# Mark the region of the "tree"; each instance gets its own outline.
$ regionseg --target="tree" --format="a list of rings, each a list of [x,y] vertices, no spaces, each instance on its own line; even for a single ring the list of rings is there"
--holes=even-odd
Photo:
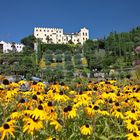
[[[25,45],[26,46],[33,48],[34,48],[34,44],[36,41],[36,39],[34,35],[30,35],[26,37],[22,39],[21,38],[21,43]]]
[[[137,63],[135,65],[135,72],[134,70],[135,79],[138,80],[139,84],[140,82],[140,60],[139,59],[135,61],[137,61]],[[139,54],[140,54],[140,46],[137,46],[135,50],[136,53]]]
[[[31,47],[27,46],[25,46],[24,48],[23,46],[22,54],[25,56],[30,56],[33,52],[34,54],[34,51]]]
[[[74,44],[72,40],[71,39],[67,42],[70,44]]]

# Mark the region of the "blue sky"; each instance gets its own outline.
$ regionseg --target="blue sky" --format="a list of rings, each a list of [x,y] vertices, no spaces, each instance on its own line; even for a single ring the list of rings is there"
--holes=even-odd
[[[20,42],[22,38],[29,35],[33,33],[33,27],[50,27],[63,28],[65,32],[71,33],[72,32],[77,32],[82,27],[87,27],[90,31],[90,38],[101,38],[108,35],[111,31],[123,32],[131,30],[132,28],[140,25],[140,0],[0,0],[0,40]]]

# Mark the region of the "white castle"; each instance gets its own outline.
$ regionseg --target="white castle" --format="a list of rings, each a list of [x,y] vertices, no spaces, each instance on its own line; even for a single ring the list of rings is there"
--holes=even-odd
[[[62,44],[72,43],[73,42],[75,44],[82,44],[87,40],[89,39],[89,30],[85,28],[86,27],[80,29],[80,31],[76,33],[72,33],[68,34],[69,33],[64,33],[63,29],[61,28],[45,28],[35,27],[34,30],[34,36],[42,41],[42,42],[47,43]]]
[[[0,52],[7,53],[10,51],[21,52],[23,49],[24,45],[22,44],[16,43],[12,43],[1,41],[0,42]]]

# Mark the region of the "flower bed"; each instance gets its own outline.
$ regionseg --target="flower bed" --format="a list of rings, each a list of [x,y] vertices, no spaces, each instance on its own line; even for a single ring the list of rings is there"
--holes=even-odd
[[[112,140],[119,139],[123,140],[124,139],[133,140],[140,139],[140,85],[132,84],[126,85],[122,83],[121,84],[114,80],[102,81],[94,83],[95,82],[90,81],[86,84],[78,83],[68,86],[63,83],[55,83],[47,85],[41,82],[25,81],[20,81],[16,83],[10,83],[6,80],[2,80],[4,81],[0,85],[0,136],[1,140],[7,138],[8,140],[13,139],[17,139],[21,140],[24,139],[29,140],[33,139],[48,140],[79,140],[96,139],[105,140],[107,139]]]

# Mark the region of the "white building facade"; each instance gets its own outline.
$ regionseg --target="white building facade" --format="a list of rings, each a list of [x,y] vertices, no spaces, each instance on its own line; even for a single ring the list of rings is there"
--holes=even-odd
[[[35,27],[34,30],[34,36],[42,41],[42,42],[47,43],[62,44],[66,44],[71,42],[71,43],[73,42],[75,44],[82,44],[87,40],[89,39],[89,30],[86,28],[85,27],[80,29],[80,31],[76,33],[67,34],[65,33],[64,32],[62,28],[45,28]]]
[[[21,52],[23,49],[24,45],[22,44],[15,43],[11,43],[7,42],[9,43],[2,41],[0,41],[0,51],[4,53],[8,53],[10,51]]]

